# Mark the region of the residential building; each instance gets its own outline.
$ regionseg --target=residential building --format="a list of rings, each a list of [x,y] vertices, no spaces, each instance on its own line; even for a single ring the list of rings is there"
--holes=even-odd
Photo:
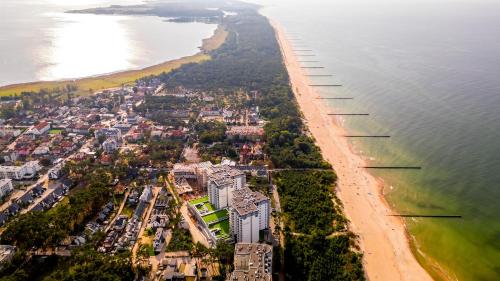
[[[128,124],[132,124],[134,125],[138,124],[139,120],[139,116],[133,113],[129,113],[126,118],[126,120]]]
[[[8,262],[11,261],[14,256],[16,251],[16,247],[15,246],[7,245],[0,245],[0,269],[2,269],[3,265]]]
[[[49,123],[45,121],[41,121],[36,125],[32,127],[26,131],[26,134],[41,135],[49,131],[50,129],[51,128]]]
[[[48,176],[50,180],[54,180],[58,179],[61,175],[62,170],[63,166],[64,163],[62,162],[57,164],[48,171]]]
[[[245,184],[246,180],[245,174],[241,171],[230,166],[226,165],[216,165],[207,171],[208,175],[208,181],[207,186],[209,199],[210,203],[214,205],[218,209],[225,208],[232,204],[233,191],[243,188]]]
[[[114,138],[109,138],[105,140],[102,145],[104,151],[108,153],[110,153],[116,150],[119,146],[119,145],[116,139]]]
[[[118,123],[113,126],[113,129],[118,129],[122,132],[125,133],[129,131],[131,129],[132,125],[133,124],[123,123]]]
[[[30,161],[21,166],[0,166],[0,178],[18,180],[28,179],[32,179],[37,173],[37,172],[41,170],[41,168],[38,162],[39,161]]]
[[[14,128],[5,126],[1,126],[0,129],[0,137],[4,137],[10,135],[8,136],[16,137],[20,135],[22,130]]]
[[[50,150],[47,144],[43,144],[39,146],[33,151],[34,156],[35,155],[43,155],[48,154]]]
[[[102,136],[108,138],[114,138],[119,141],[122,137],[122,133],[120,129],[116,128],[101,128],[103,129],[96,130],[94,133],[95,138],[97,139]]]
[[[196,168],[197,164],[193,164],[175,163],[171,172],[171,173],[176,181],[180,181],[182,179],[197,179],[198,177],[196,170]]]
[[[160,253],[165,241],[165,232],[163,228],[157,228],[153,242],[153,246],[155,254],[156,253]]]
[[[146,186],[143,191],[139,199],[139,201],[145,202],[149,202],[152,198],[153,194],[150,186]]]
[[[272,281],[272,246],[266,244],[250,243],[238,243],[235,245],[234,262],[234,270],[229,279],[231,281]]]
[[[231,126],[226,132],[226,134],[229,139],[232,139],[237,136],[242,139],[250,140],[253,141],[257,141],[261,140],[264,134],[264,130],[262,126]]]
[[[254,243],[259,241],[259,231],[269,228],[270,202],[268,198],[262,194],[251,190],[247,187],[244,188],[233,191],[232,203],[229,207],[230,226],[233,237],[236,242]]]
[[[10,149],[6,150],[4,150],[4,151],[0,153],[0,157],[4,159],[5,162],[15,162],[18,158],[19,154],[16,150]]]
[[[10,193],[13,189],[12,180],[10,179],[0,179],[0,198],[2,198]]]

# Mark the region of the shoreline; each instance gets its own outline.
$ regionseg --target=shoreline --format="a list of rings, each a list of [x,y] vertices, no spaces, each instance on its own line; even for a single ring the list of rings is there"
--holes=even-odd
[[[192,55],[166,61],[139,69],[120,70],[115,72],[110,73],[98,74],[89,76],[70,79],[65,79],[50,81],[37,81],[11,84],[0,86],[0,96],[11,96],[18,95],[22,92],[37,92],[43,89],[63,88],[68,84],[73,84],[78,86],[77,94],[80,95],[88,93],[93,89],[93,92],[105,89],[113,88],[125,85],[143,77],[154,75],[158,75],[164,72],[169,72],[185,64],[192,63],[199,63],[210,59],[209,52],[218,48],[224,43],[228,33],[221,25],[218,25],[211,37],[202,39],[202,45],[198,48],[201,50]]]
[[[345,129],[339,125],[339,120],[327,115],[329,109],[322,104],[322,100],[315,98],[320,95],[309,85],[310,81],[301,67],[281,26],[270,20],[275,31],[296,100],[304,117],[307,121],[308,127],[321,151],[324,158],[333,166],[338,178],[336,190],[337,195],[342,202],[345,214],[349,220],[349,227],[358,237],[358,241],[363,253],[363,264],[368,280],[432,280],[431,276],[420,264],[412,251],[405,225],[401,218],[386,216],[393,213],[383,196],[381,183],[364,169],[358,168],[364,164],[363,158],[354,153],[346,138],[340,136],[347,134]]]

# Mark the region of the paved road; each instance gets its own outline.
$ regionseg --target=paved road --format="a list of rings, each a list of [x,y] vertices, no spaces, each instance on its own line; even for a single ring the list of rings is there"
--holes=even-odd
[[[277,191],[277,188],[274,184],[272,187],[272,195],[274,200],[275,206],[276,211],[280,214],[281,214],[281,208],[279,199],[279,195]],[[282,256],[281,265],[279,276],[279,281],[284,281],[285,279],[285,274],[284,261]],[[280,234],[280,239],[279,237],[281,247],[285,246],[284,245],[284,232],[283,234],[284,225],[283,220],[280,219],[280,225],[281,229]],[[272,220],[273,221],[273,225],[274,225],[274,221]]]
[[[194,243],[200,242],[202,244],[207,247],[211,247],[207,239],[203,233],[198,229],[198,225],[196,221],[193,221],[189,215],[189,211],[187,206],[188,202],[184,202],[180,209],[182,215],[189,226],[189,230],[193,239]]]
[[[146,209],[146,214],[143,218],[141,228],[138,233],[137,240],[132,249],[132,252],[131,256],[132,260],[132,263],[135,267],[137,255],[137,252],[139,248],[141,240],[141,236],[142,237],[148,221],[151,215],[154,206],[154,202],[155,202],[158,196],[161,187],[155,186],[152,190],[153,194],[153,198],[151,199],[147,210]]]
[[[127,201],[130,191],[128,188],[126,192],[125,192],[123,201],[122,201],[118,210],[116,213],[116,214],[106,227],[104,232],[107,233],[109,230],[114,224],[117,218],[118,218],[122,211]]]

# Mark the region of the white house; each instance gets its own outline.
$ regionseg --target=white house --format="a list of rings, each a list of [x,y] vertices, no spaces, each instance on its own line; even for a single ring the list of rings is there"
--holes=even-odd
[[[96,130],[94,134],[95,138],[97,139],[102,136],[109,138],[114,138],[119,141],[122,139],[122,133],[120,129],[116,128],[104,128],[102,129]]]
[[[3,158],[5,162],[15,162],[18,158],[19,155],[17,151],[15,150],[10,149],[8,150],[4,150],[4,151],[0,153],[0,157],[2,157]]]
[[[119,146],[119,145],[116,139],[112,138],[109,138],[103,142],[102,146],[104,151],[109,153],[115,151]]]
[[[34,126],[29,129],[26,133],[26,134],[41,135],[49,131],[50,129],[51,128],[49,123],[45,121],[41,121],[41,122]]]
[[[8,194],[13,190],[12,180],[10,179],[1,179],[0,182],[0,198],[2,198]]]
[[[3,137],[7,135],[13,135],[11,136],[16,137],[20,135],[21,134],[21,130],[20,129],[16,129],[11,127],[1,126],[0,129],[0,137]]]
[[[32,179],[37,173],[37,172],[41,170],[41,168],[38,161],[30,161],[21,166],[0,166],[0,178],[18,180],[28,179]]]
[[[49,151],[50,151],[48,146],[44,144],[45,145],[41,145],[34,149],[33,154],[38,155],[44,155],[49,153]]]
[[[48,176],[50,180],[54,180],[59,179],[60,175],[61,177],[61,173],[64,163],[65,162],[61,162],[57,164],[52,168],[48,170]]]

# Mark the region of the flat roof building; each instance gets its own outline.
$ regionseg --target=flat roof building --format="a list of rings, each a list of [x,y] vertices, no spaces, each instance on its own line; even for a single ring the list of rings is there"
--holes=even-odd
[[[269,228],[270,205],[269,198],[258,192],[255,192],[246,187],[245,188],[233,191],[233,201],[229,208],[230,224],[231,232],[236,242],[254,243],[259,241],[259,231]]]
[[[272,281],[272,246],[266,244],[252,243],[238,243],[235,245],[234,264],[234,270],[229,280],[232,281]]]
[[[10,179],[0,179],[0,199],[7,195],[8,194],[13,190],[12,180]]]
[[[210,203],[214,205],[218,209],[227,207],[232,204],[233,191],[243,188],[245,184],[246,180],[245,174],[241,171],[230,166],[226,165],[218,165],[213,167],[207,171],[208,177],[208,181],[207,186],[209,198]]]

